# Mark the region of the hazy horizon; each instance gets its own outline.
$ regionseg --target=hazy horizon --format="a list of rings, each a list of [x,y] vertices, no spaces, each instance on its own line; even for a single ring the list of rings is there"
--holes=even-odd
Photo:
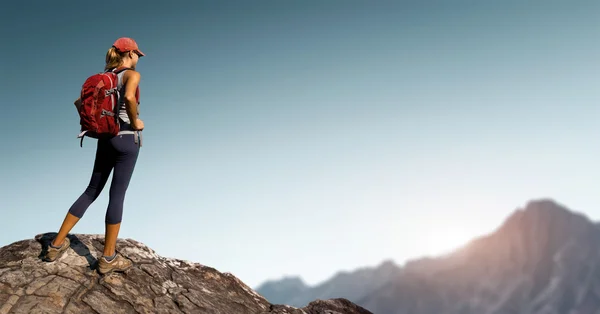
[[[0,137],[4,146],[0,168],[1,246],[58,229],[69,207],[86,188],[92,168],[96,142],[87,138],[79,148],[79,120],[73,104],[86,77],[103,69],[105,53],[115,39],[124,35],[136,39],[145,55],[140,61],[141,118],[145,121],[144,142],[126,198],[120,238],[134,238],[165,256],[188,260],[230,272],[252,287],[285,276],[300,276],[308,285],[319,283],[342,271],[377,265],[389,258],[399,264],[418,256],[439,254],[495,229],[513,210],[533,199],[550,198],[597,221],[600,217],[599,168],[600,64],[600,1],[585,0],[566,3],[539,0],[491,2],[429,0],[416,2],[305,1],[283,2],[269,0],[260,2],[226,1],[113,2],[128,13],[113,14],[69,0],[62,5],[39,1],[6,4],[2,12],[2,90],[4,122],[0,126]],[[104,234],[104,217],[108,200],[108,185],[71,233]]]

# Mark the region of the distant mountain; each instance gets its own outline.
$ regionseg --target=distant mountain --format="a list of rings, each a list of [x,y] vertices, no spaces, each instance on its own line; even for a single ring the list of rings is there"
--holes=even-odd
[[[311,288],[305,284],[299,277],[286,277],[282,279],[275,281],[268,281],[262,284],[259,288],[261,292],[260,294],[264,296],[268,300],[272,299],[275,300],[285,299],[289,299],[294,296],[302,295],[308,292],[308,290]]]
[[[326,295],[347,295],[346,299],[359,299],[383,286],[389,279],[398,275],[400,271],[399,267],[391,261],[386,261],[377,267],[371,268],[363,268],[353,272],[340,272],[329,280],[315,287],[308,287],[298,278],[292,278],[288,277],[278,281],[270,281],[263,284],[255,290],[268,300],[285,300],[286,304],[293,306],[305,305],[314,300],[313,295],[318,299],[326,299]]]
[[[269,300],[273,302],[292,304],[291,300],[303,301],[318,298],[345,297],[375,313],[390,314],[569,314],[600,314],[600,227],[580,213],[576,213],[550,199],[530,201],[524,208],[517,209],[499,228],[492,233],[474,240],[452,253],[435,258],[427,258],[410,261],[403,268],[387,266],[388,270],[394,269],[387,278],[371,277],[368,284],[364,284],[364,270],[346,274],[344,281],[338,275],[322,284],[295,295],[289,295],[287,300]],[[370,274],[380,273],[383,265],[369,270]]]

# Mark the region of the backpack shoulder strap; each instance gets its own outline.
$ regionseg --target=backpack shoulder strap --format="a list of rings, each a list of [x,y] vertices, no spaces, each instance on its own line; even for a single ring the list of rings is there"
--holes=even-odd
[[[119,99],[123,96],[121,94],[120,96],[120,91],[118,90],[118,86],[121,79],[119,76],[119,74],[127,70],[134,70],[133,68],[125,67],[119,67],[111,70],[116,76],[117,78],[115,83],[116,85],[117,91],[116,96],[117,94],[117,104],[119,103]],[[119,109],[116,109],[115,113],[118,121],[125,122],[120,116],[118,113]],[[123,86],[124,88],[124,83]]]
[[[126,70],[133,70],[132,68],[124,67],[120,68],[115,68],[110,70],[110,72],[114,73],[117,77],[117,81],[115,83],[118,87],[118,82],[120,81],[119,74],[125,71]]]
[[[131,68],[126,67],[122,67],[120,68],[116,68],[111,71],[116,74],[117,74],[126,70],[134,70]]]

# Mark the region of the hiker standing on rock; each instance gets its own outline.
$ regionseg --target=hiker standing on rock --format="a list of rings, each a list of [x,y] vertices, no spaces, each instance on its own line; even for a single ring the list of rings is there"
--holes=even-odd
[[[105,218],[105,244],[103,253],[98,263],[98,270],[102,275],[114,271],[124,271],[132,266],[132,262],[116,252],[116,242],[120,228],[126,191],[133,173],[141,145],[141,132],[144,128],[144,123],[138,116],[140,74],[135,69],[140,57],[144,56],[134,39],[123,37],[116,40],[106,55],[105,71],[94,75],[87,79],[83,86],[81,96],[74,102],[81,119],[82,132],[79,136],[82,142],[84,136],[98,139],[93,171],[90,182],[86,189],[70,208],[57,235],[49,245],[45,260],[51,262],[59,258],[70,246],[70,241],[67,235],[102,191],[112,170],[114,171],[109,193],[109,202]]]

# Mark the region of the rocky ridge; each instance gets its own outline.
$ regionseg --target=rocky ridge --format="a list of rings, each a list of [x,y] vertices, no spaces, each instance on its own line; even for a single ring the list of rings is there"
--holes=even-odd
[[[371,314],[371,312],[343,298],[316,300],[302,308],[278,304],[272,304],[263,297],[230,273],[222,273],[211,267],[187,261],[162,257],[143,244],[132,239],[118,239],[117,246],[119,252],[134,262],[135,266],[124,273],[115,273],[104,276],[99,275],[96,270],[97,264],[96,256],[100,256],[104,245],[104,235],[70,234],[71,248],[57,261],[49,263],[41,259],[55,233],[38,234],[34,239],[23,240],[0,248],[0,314],[71,313],[83,314],[88,313],[102,314],[131,313],[208,313],[239,314],[251,313],[298,314]]]

